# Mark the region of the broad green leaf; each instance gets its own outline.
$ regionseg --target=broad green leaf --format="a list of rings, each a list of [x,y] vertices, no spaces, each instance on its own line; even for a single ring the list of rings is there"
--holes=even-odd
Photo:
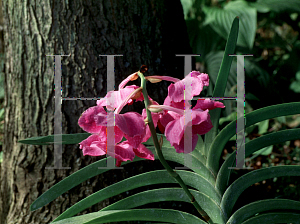
[[[42,145],[61,144],[77,144],[79,143],[90,136],[92,134],[88,133],[77,133],[75,134],[62,134],[62,142],[54,142],[54,135],[45,136],[33,137],[18,141],[19,143],[35,145]]]
[[[121,210],[105,211],[101,211],[97,212],[70,218],[55,222],[51,222],[54,224],[96,224],[113,222],[132,221],[153,221],[183,224],[191,223],[196,224],[207,224],[199,218],[191,214],[175,210],[167,209],[134,209],[132,210]]]
[[[277,117],[276,119],[279,123],[284,124],[286,123],[286,117],[284,116],[280,116],[282,117]]]
[[[288,130],[284,130],[269,134],[252,140],[245,144],[245,157],[247,157],[254,153],[258,150],[264,147],[270,146],[290,140],[294,140],[299,139],[300,133],[300,129],[290,129]],[[218,174],[216,182],[216,187],[223,195],[223,193],[228,185],[229,177],[230,179],[231,169],[228,169],[228,167],[234,167],[235,165],[236,152],[234,152],[229,156],[228,156],[224,163],[222,165]]]
[[[252,171],[246,174],[239,178],[230,185],[227,189],[224,194],[220,205],[224,213],[226,218],[230,216],[232,211],[232,209],[236,201],[243,191],[253,184],[268,179],[276,177],[289,176],[300,176],[300,166],[294,165],[289,165],[287,166],[279,166],[264,168],[257,170]]]
[[[226,117],[224,117],[220,118],[219,123],[221,125],[225,122],[236,120],[237,115],[236,112],[232,112],[231,114]]]
[[[269,120],[265,120],[258,123],[258,134],[263,134],[267,132],[269,124]]]
[[[194,54],[202,55],[199,57],[195,57],[196,62],[203,62],[208,53],[214,51],[217,47],[219,42],[223,39],[212,29],[210,25],[207,25],[203,27],[199,28],[199,21],[196,19],[188,19],[190,20],[186,20],[187,30],[189,37],[190,43],[190,47],[191,45]],[[221,65],[221,60],[220,63]]]
[[[242,223],[243,224],[261,224],[270,223],[274,224],[279,223],[288,223],[299,224],[300,216],[300,214],[299,213],[287,212],[275,212],[271,213],[261,214],[251,218]]]
[[[242,1],[231,1],[225,5],[223,9],[216,7],[203,7],[203,10],[206,15],[205,24],[210,24],[213,29],[221,36],[226,39],[230,31],[231,23],[237,15],[240,19],[241,23],[240,27],[239,36],[237,41],[237,45],[240,46],[247,47],[251,49],[253,46],[256,31],[257,13],[256,9],[250,6],[249,6],[247,2],[240,0]]]
[[[184,18],[186,19],[188,18],[188,14],[190,11],[191,9],[192,11],[192,7],[195,0],[180,0],[182,5],[184,14]]]
[[[279,0],[257,0],[257,2],[251,3],[251,6],[255,7],[258,11],[263,12],[261,13],[272,11],[278,12],[289,11],[296,12],[300,12],[300,1],[298,0],[291,0],[287,1]]]
[[[300,102],[292,102],[294,103],[289,103],[274,105],[262,108],[251,112],[245,115],[246,121],[245,127],[248,127],[256,123],[264,120],[273,118],[281,116],[285,116],[289,115],[300,114]],[[230,138],[236,134],[236,121],[233,121],[220,131],[220,132],[214,140],[210,147],[208,156],[207,161],[207,167],[215,174],[217,173],[219,166],[219,161],[223,150],[225,145]]]
[[[234,54],[235,50],[239,27],[239,19],[236,17],[233,21],[227,42],[221,65],[216,82],[213,93],[213,97],[223,97],[226,87],[230,69],[233,58],[234,57],[228,56]],[[208,150],[211,144],[217,133],[218,129],[219,121],[221,110],[221,108],[217,108],[211,111],[210,112],[211,119],[213,126],[213,127],[205,136],[205,151],[206,151],[205,155],[209,154],[208,153]]]
[[[289,88],[295,92],[296,93],[300,93],[300,81],[299,80],[295,80],[297,81],[294,81],[291,83]]]
[[[166,201],[181,201],[190,203],[190,199],[188,197],[185,193],[183,189],[179,188],[163,188],[161,189],[151,190],[139,193],[126,198],[119,201],[102,209],[101,211],[116,210],[129,209],[144,205],[150,203]],[[213,223],[225,223],[225,219],[221,209],[216,202],[206,195],[198,191],[190,190],[191,194],[194,196],[196,200],[212,220]]]
[[[204,142],[201,135],[198,135],[198,141],[194,151],[191,153],[195,154],[195,156],[200,158],[202,155],[202,158],[205,152],[204,151],[205,149]],[[206,162],[206,158],[204,158],[204,165]],[[201,155],[197,154],[200,153],[201,153]]]
[[[239,209],[231,216],[227,222],[227,224],[237,224],[241,223],[247,219],[259,213],[275,210],[297,210],[299,214],[300,212],[300,202],[298,201],[291,200],[285,199],[267,199],[265,200],[257,201],[246,205]]]
[[[71,217],[91,206],[106,199],[124,192],[144,186],[156,184],[171,183],[177,183],[177,181],[170,176],[166,170],[158,170],[145,173],[131,177],[109,186],[85,198],[68,209],[58,217],[55,220],[59,220]],[[181,170],[177,170],[177,172],[185,183],[190,186],[207,195],[213,200],[217,203],[220,203],[221,197],[219,193],[215,189],[206,179],[195,173],[187,171]]]

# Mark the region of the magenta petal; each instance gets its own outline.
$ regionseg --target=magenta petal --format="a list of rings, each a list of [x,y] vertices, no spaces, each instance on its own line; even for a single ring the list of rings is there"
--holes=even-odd
[[[209,84],[209,78],[208,74],[205,73],[201,73],[200,76],[198,73],[198,77],[202,82],[204,86],[208,86]]]
[[[152,152],[142,144],[140,144],[138,148],[133,148],[134,154],[135,152],[135,155],[141,158],[152,160],[154,160],[154,156]]]
[[[205,134],[210,131],[213,126],[211,122],[210,117],[208,110],[202,111],[193,110],[192,117],[193,117],[192,124],[193,124],[192,129],[193,134],[197,134],[201,135]]]
[[[168,88],[168,94],[171,100],[175,102],[179,102],[183,100],[184,96],[183,93],[184,95],[184,83],[181,81],[178,82],[174,84],[172,82]]]
[[[224,107],[223,103],[216,101],[208,99],[201,99],[197,100],[197,103],[193,109],[199,109],[204,110],[209,109],[207,110],[212,110],[216,108],[225,108],[225,105]]]
[[[117,127],[123,132],[124,136],[130,143],[134,148],[137,148],[138,146],[142,141],[146,133],[146,129],[145,124],[143,117],[139,114],[135,112],[127,112],[129,113],[121,114],[116,114],[115,117],[115,122]]]
[[[184,133],[184,118],[183,115],[180,119],[174,120],[168,123],[165,129],[165,132],[166,138],[171,144],[171,146],[173,142],[174,143],[178,145],[179,145],[181,139]]]
[[[93,106],[95,107],[88,108],[81,116],[78,121],[79,126],[85,131],[91,133],[98,133],[101,129],[101,127],[100,126],[96,124],[94,117],[95,115],[99,114],[106,113],[103,107],[99,106]]]
[[[124,136],[133,147],[136,148],[141,144],[143,140],[145,135],[137,135],[134,137],[130,137],[125,134]]]
[[[99,113],[94,115],[94,120],[96,124],[96,125],[101,126],[107,126],[107,120],[108,116],[106,111],[104,111],[106,110],[102,111]],[[111,116],[110,117],[111,119]]]
[[[161,124],[165,127],[166,127],[168,123],[174,120],[180,119],[181,115],[178,114],[172,111],[168,111],[168,112],[161,116],[160,121]]]
[[[115,144],[119,143],[122,139],[124,135],[123,134],[123,133],[118,127],[114,126],[114,132]],[[106,142],[107,142],[107,128],[106,126],[102,126],[102,128],[98,135],[100,136],[101,140],[101,141]]]
[[[192,148],[190,149],[184,149],[184,137],[182,137],[182,138],[179,145],[175,144],[172,145],[176,150],[177,153],[182,153],[187,154],[193,151],[195,148],[197,144],[198,140],[198,135],[194,134],[192,136]]]
[[[123,138],[124,135],[122,131],[116,126],[114,126],[115,140],[115,144],[119,143]]]
[[[116,165],[119,166],[121,165],[121,162],[129,160],[133,161],[133,160],[135,156],[135,152],[134,154],[133,148],[129,143],[128,141],[123,141],[125,142],[120,143],[115,146],[115,154],[111,156],[117,159],[117,161]]]
[[[106,94],[105,98],[98,100],[97,103],[98,106],[106,106],[107,108],[108,109],[112,111],[120,105],[135,89],[139,88],[139,87],[135,85],[130,85],[132,86],[127,86],[117,91],[110,91]],[[131,99],[129,99],[127,103],[128,104],[132,104],[133,100]],[[135,101],[142,100],[143,100],[143,96],[141,96]]]
[[[193,71],[182,80],[175,83],[176,84],[171,84],[168,88],[168,95],[173,102],[181,102],[184,98],[185,84],[186,80],[191,80],[189,81],[193,84],[191,85],[192,91],[192,96],[196,96],[199,95],[202,90],[204,85],[208,85],[209,81],[208,75],[195,71]],[[192,100],[190,99],[185,99],[187,100]]]
[[[116,126],[118,126],[122,132],[130,137],[133,137],[137,135],[144,135],[145,133],[145,123],[143,118],[142,115],[141,115],[136,112],[128,112],[124,114],[115,114],[115,120]]]
[[[80,143],[80,149],[82,149],[83,153],[83,155],[98,156],[105,155],[106,153],[106,142],[103,142],[100,137],[101,136],[96,135],[92,135],[87,138]]]

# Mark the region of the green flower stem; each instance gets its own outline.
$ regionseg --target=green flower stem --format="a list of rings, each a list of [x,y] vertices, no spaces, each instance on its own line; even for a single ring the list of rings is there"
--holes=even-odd
[[[141,85],[143,93],[145,107],[147,114],[148,123],[151,133],[155,147],[156,152],[160,161],[165,168],[168,172],[179,184],[183,189],[189,198],[190,198],[191,202],[203,218],[208,222],[210,219],[208,215],[206,213],[200,206],[197,202],[194,197],[191,193],[186,185],[178,174],[172,169],[164,158],[162,153],[160,144],[159,144],[155,129],[152,118],[151,113],[148,109],[148,107],[150,104],[147,91],[146,88],[146,80],[143,74],[139,71],[138,74],[141,79]]]

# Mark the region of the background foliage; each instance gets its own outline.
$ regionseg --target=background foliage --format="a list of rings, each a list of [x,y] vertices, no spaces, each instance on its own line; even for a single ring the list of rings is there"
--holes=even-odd
[[[239,35],[237,43],[236,54],[252,54],[254,57],[245,57],[245,66],[246,114],[255,109],[271,105],[290,102],[298,102],[300,98],[300,42],[299,38],[300,26],[300,1],[296,0],[285,1],[281,0],[229,0],[225,1],[219,0],[181,0],[183,7],[191,45],[195,54],[201,54],[197,59],[196,66],[200,71],[208,73],[214,85],[224,51],[226,40],[230,30],[231,22],[236,15],[240,16],[240,24]],[[300,188],[296,177],[282,177],[263,181],[255,184],[244,192],[236,204],[237,208],[249,202],[265,198],[286,198],[299,200]],[[247,166],[257,169],[279,165],[300,165],[300,140],[295,140],[267,147],[256,152],[253,156],[246,159]],[[300,114],[263,121],[246,129],[246,143],[263,135],[282,130],[300,127]],[[236,119],[236,102],[227,102],[224,117],[220,119],[221,129],[230,122]],[[225,96],[235,96],[236,80],[236,59],[234,59],[229,76]],[[235,135],[226,145],[223,154],[223,160],[235,149]],[[231,182],[245,173],[245,171],[233,171]],[[202,95],[211,95],[211,89]]]

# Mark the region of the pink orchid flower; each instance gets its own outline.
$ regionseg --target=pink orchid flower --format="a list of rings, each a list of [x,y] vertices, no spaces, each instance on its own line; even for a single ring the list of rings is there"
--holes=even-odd
[[[135,85],[130,85],[132,86],[127,86],[124,88],[122,88],[117,91],[109,91],[105,97],[99,100],[97,100],[97,105],[100,106],[105,106],[111,111],[112,111],[119,106],[121,102],[124,102],[129,95],[135,90],[139,88],[139,87]],[[144,98],[141,92],[140,92],[133,96],[131,97],[133,98],[128,99],[127,104],[131,105],[132,104],[134,99],[137,101],[142,101],[145,99]]]
[[[185,81],[188,80],[192,83],[192,95],[195,96],[199,95],[201,91],[202,91],[204,86],[208,86],[209,84],[209,78],[207,74],[198,72],[199,71],[192,71],[190,74],[183,79],[170,85],[168,88],[168,95],[173,102],[180,102],[185,99],[184,98],[185,90]],[[188,99],[184,100],[191,100],[192,98]]]
[[[141,143],[145,137],[146,133],[146,129],[144,121],[143,116],[135,112],[130,112],[123,114],[114,114],[115,120],[114,133],[115,131],[115,151],[114,153],[107,151],[107,123],[109,123],[107,113],[102,106],[96,106],[88,109],[83,113],[78,122],[79,126],[84,130],[88,132],[93,134],[86,139],[79,143],[84,155],[99,156],[107,154],[117,159],[116,166],[120,166],[123,161],[131,160],[132,161],[136,155],[142,158],[154,160],[154,156],[150,150],[149,150]],[[121,143],[119,143],[124,136],[127,140]],[[134,123],[136,125],[131,125]]]
[[[217,108],[224,108],[225,106],[220,102],[214,102],[208,99],[202,100],[198,100],[196,105],[191,109],[191,123],[185,124],[184,107],[189,103],[183,102],[175,103],[171,101],[169,95],[165,100],[164,105],[151,105],[148,109],[156,109],[160,108],[165,110],[159,121],[161,126],[162,126],[166,129],[163,130],[166,138],[176,150],[177,153],[189,153],[195,149],[198,139],[198,135],[202,135],[210,131],[213,126],[210,120],[209,110]],[[187,150],[184,150],[184,133],[186,129],[187,125],[192,125],[192,147],[191,151]]]
[[[213,101],[209,99],[201,100],[203,99],[198,100],[194,108],[190,109],[191,106],[188,101],[192,99],[193,96],[199,95],[203,88],[203,86],[208,86],[209,82],[209,78],[207,74],[201,73],[193,70],[187,77],[180,81],[174,80],[167,80],[176,82],[168,87],[168,95],[163,105],[152,105],[148,107],[151,110],[156,110],[160,109],[164,111],[159,120],[158,125],[163,134],[164,132],[167,139],[176,150],[177,153],[189,153],[195,149],[198,139],[198,135],[202,135],[210,131],[213,126],[210,120],[209,110],[217,108],[224,108],[225,106],[220,102]],[[188,125],[192,125],[192,147],[191,151],[187,150],[184,150],[184,133]],[[184,100],[185,88],[185,82],[188,78],[190,83],[192,83],[191,98]],[[184,115],[185,110],[191,110],[191,123],[185,125],[185,119]],[[163,81],[168,79],[160,77]]]
[[[137,101],[144,100],[142,93],[137,89],[140,87],[133,85],[124,87],[129,80],[134,80],[136,74],[134,73],[125,79],[119,86],[119,91],[110,91],[105,98],[97,101],[97,106],[90,108],[83,113],[78,122],[80,127],[86,131],[93,134],[80,143],[80,147],[83,151],[83,155],[99,156],[107,154],[117,159],[116,166],[120,166],[121,162],[134,159],[135,155],[139,157],[151,160],[154,160],[154,154],[141,143],[147,141],[151,135],[149,127],[145,127],[146,112],[145,108],[142,115],[135,112],[130,112],[123,114],[118,114],[127,103],[133,103],[134,98]],[[114,129],[115,137],[114,141],[115,143],[115,151],[114,153],[107,150],[107,124],[115,123]],[[110,110],[117,108],[114,113],[114,121],[110,120],[113,117],[108,115],[102,106],[106,106]],[[159,118],[159,114],[152,113],[155,127]],[[119,143],[124,136],[128,140],[126,141]],[[158,103],[154,101],[149,97],[154,105],[158,105]]]

